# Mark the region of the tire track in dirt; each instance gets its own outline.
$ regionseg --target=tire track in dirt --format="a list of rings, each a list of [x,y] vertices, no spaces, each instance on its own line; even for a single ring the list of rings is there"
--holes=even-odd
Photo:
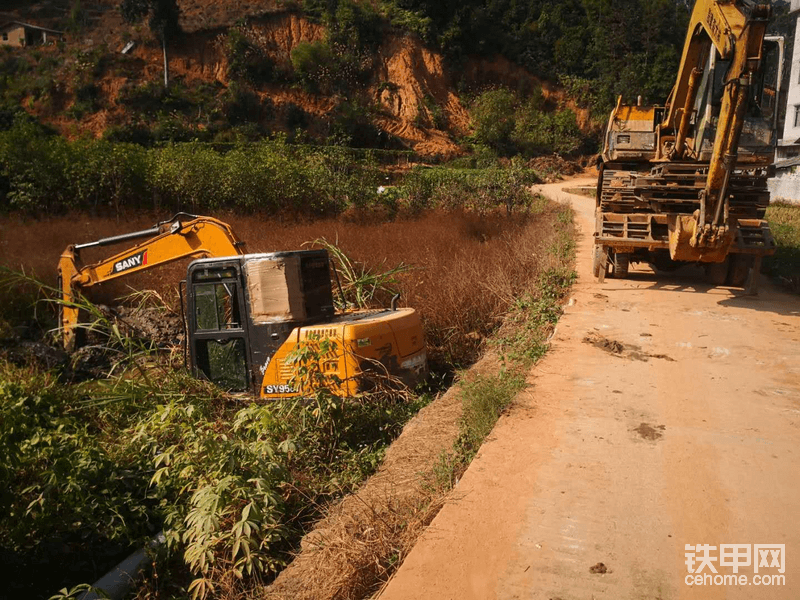
[[[583,182],[572,181],[538,188],[551,198],[573,203],[581,230],[577,263],[579,278],[548,355],[530,372],[529,385],[499,423],[453,493],[380,597],[384,600],[423,598],[459,599],[526,598],[548,600],[644,598],[653,599],[709,599],[798,598],[800,581],[789,563],[800,554],[800,532],[790,522],[800,508],[800,495],[794,476],[800,466],[800,377],[795,354],[800,337],[800,301],[765,284],[758,298],[742,297],[742,290],[708,286],[700,270],[658,276],[645,266],[635,266],[629,279],[596,283],[590,275],[594,201],[562,192]],[[767,588],[686,585],[685,544],[773,544],[786,544],[786,585]],[[673,360],[640,360],[583,341],[590,334],[649,356],[668,356]],[[754,569],[745,566],[739,572],[752,578]],[[731,568],[717,566],[719,573],[730,574]]]

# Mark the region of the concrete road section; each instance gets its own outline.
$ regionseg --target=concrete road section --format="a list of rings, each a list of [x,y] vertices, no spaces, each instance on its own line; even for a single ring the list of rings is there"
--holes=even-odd
[[[625,599],[798,599],[800,593],[800,299],[764,284],[759,297],[742,297],[742,290],[709,286],[700,270],[658,276],[645,266],[636,265],[628,279],[596,283],[590,273],[594,200],[564,193],[565,183],[540,187],[549,197],[573,204],[581,231],[577,265],[579,279],[553,340],[551,352],[530,372],[529,387],[501,420],[444,507],[381,595],[381,600],[452,599],[620,600]]]

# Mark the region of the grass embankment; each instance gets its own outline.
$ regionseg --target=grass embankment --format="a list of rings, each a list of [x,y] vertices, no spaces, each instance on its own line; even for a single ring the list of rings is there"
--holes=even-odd
[[[164,362],[110,330],[115,374],[100,380],[69,382],[69,369],[52,370],[5,350],[0,361],[0,446],[2,469],[0,544],[5,562],[17,571],[13,590],[38,597],[75,583],[93,581],[125,553],[161,529],[167,531],[167,557],[158,561],[139,594],[213,593],[218,597],[253,593],[285,565],[303,532],[329,501],[351,490],[379,465],[386,448],[408,419],[429,399],[425,396],[388,395],[339,400],[321,395],[308,405],[283,402],[261,405],[234,398],[189,377],[180,369],[180,359]],[[366,256],[367,269],[405,262],[412,267],[397,283],[409,303],[422,311],[432,352],[444,363],[464,366],[476,357],[510,308],[522,315],[543,297],[529,294],[548,266],[547,257],[569,220],[560,209],[510,187],[514,171],[487,175],[499,208],[439,212],[391,222],[360,223],[342,219],[339,230],[312,232],[302,223],[294,234],[302,241],[340,234],[340,243],[355,256]],[[29,311],[38,290],[24,290],[17,279],[4,289],[4,296],[16,300],[3,311],[2,337],[8,342],[54,325],[47,306],[39,303],[36,316]],[[418,177],[441,181],[429,188],[427,199],[483,189],[476,184],[435,171]],[[504,381],[518,387],[524,350],[506,335],[507,367]],[[483,434],[466,420],[464,449],[478,444]],[[261,225],[261,244],[276,243]],[[401,188],[396,199],[403,205],[408,197]],[[49,565],[47,579],[39,575],[42,565]],[[502,401],[492,403],[489,413],[498,411]],[[509,204],[505,189],[519,199]],[[367,237],[359,227],[373,228]]]
[[[800,206],[784,203],[773,203],[767,210],[766,218],[769,222],[774,237],[777,244],[777,250],[775,255],[766,259],[765,264],[767,270],[773,275],[777,277],[793,291],[800,292]]]
[[[466,378],[461,385],[463,413],[460,423],[460,434],[452,452],[442,457],[442,464],[446,468],[437,472],[437,478],[445,477],[445,487],[455,482],[467,467],[504,410],[524,387],[530,367],[543,357],[548,348],[548,340],[562,312],[562,303],[575,278],[574,265],[574,235],[572,210],[564,207],[557,215],[558,230],[548,252],[552,265],[541,271],[532,288],[516,299],[507,314],[502,327],[489,343],[499,355],[500,367],[498,372],[491,374],[480,374],[472,378]]]

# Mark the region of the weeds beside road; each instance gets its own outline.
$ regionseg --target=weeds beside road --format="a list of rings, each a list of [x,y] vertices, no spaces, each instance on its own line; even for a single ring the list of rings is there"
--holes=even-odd
[[[765,266],[771,274],[777,277],[791,289],[796,292],[800,292],[800,206],[787,203],[773,203],[768,207],[766,216],[778,247],[775,255],[766,259]]]

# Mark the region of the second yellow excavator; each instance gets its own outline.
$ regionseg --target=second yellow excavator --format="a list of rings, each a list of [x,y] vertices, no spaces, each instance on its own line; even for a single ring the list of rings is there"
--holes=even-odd
[[[63,299],[60,318],[65,348],[72,349],[78,344],[80,312],[75,302],[77,294],[95,285],[183,259],[194,258],[187,269],[185,326],[191,367],[195,374],[206,378],[230,390],[252,392],[265,398],[295,396],[314,391],[298,387],[295,364],[298,347],[312,348],[310,355],[327,386],[338,395],[351,395],[371,385],[369,374],[385,374],[413,386],[427,375],[427,358],[421,319],[412,308],[396,308],[394,300],[390,309],[335,311],[333,299],[331,262],[325,249],[249,255],[228,224],[209,217],[180,214],[149,229],[68,247],[59,262],[59,287]],[[145,241],[94,264],[81,265],[80,251],[87,248],[113,245],[146,237]]]
[[[715,282],[742,286],[750,275],[749,289],[754,290],[761,257],[775,252],[775,244],[764,216],[769,200],[767,181],[774,158],[784,40],[764,35],[771,16],[771,6],[746,0],[697,0],[693,8],[676,83],[664,107],[618,102],[610,117],[599,165],[595,238],[594,274],[603,279],[610,263],[614,277],[626,277],[630,262],[645,261],[665,271],[684,263],[704,263]]]

